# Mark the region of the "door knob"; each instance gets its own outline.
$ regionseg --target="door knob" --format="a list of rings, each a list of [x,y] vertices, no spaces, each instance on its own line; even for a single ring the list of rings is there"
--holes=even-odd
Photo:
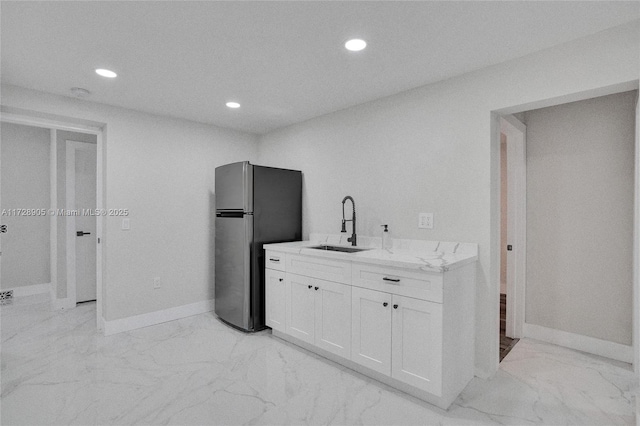
[[[312,285],[308,285],[308,288],[311,289],[312,287]]]
[[[397,303],[396,305],[395,303],[393,306],[394,309],[397,309],[398,307]]]
[[[389,303],[385,302],[383,304],[384,307],[388,306],[388,304]]]
[[[80,236],[89,235],[92,233],[88,232],[78,231],[77,230],[76,235],[80,237]]]

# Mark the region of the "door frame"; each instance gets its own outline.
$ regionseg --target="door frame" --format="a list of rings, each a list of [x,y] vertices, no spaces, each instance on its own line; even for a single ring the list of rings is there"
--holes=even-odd
[[[76,215],[66,215],[66,249],[67,281],[67,298],[71,306],[75,307],[77,303],[77,291],[76,268],[77,264],[75,231],[76,231]],[[65,207],[67,211],[75,210],[75,187],[76,183],[75,172],[75,153],[76,149],[86,149],[88,145],[94,145],[89,142],[66,140],[65,143],[66,162],[65,187],[66,191],[65,196]],[[101,216],[96,214],[96,232],[98,228],[97,218]],[[96,289],[96,303],[97,301],[97,287]],[[96,259],[96,270],[97,268],[97,257]],[[97,174],[96,176],[96,185],[97,183]]]
[[[56,139],[55,130],[71,131],[96,135],[97,145],[96,180],[96,191],[97,209],[103,210],[106,205],[104,186],[105,181],[104,172],[104,166],[106,146],[106,124],[82,120],[83,123],[79,123],[80,120],[64,117],[51,118],[35,112],[27,112],[20,110],[16,112],[3,108],[0,119],[3,122],[50,129],[51,131],[52,155],[55,150]],[[104,233],[106,222],[103,216],[97,216],[96,221],[97,242],[96,251],[96,283],[97,287],[96,302],[96,322],[98,330],[103,331],[104,325],[103,308],[104,304],[103,295],[103,275],[105,258],[104,245]],[[63,309],[72,307],[69,300],[69,289],[67,285],[67,299],[57,299],[57,288],[61,283],[57,283],[57,277],[52,277],[52,304],[54,308]],[[53,225],[51,229],[51,271],[57,271],[57,226]],[[57,200],[53,200],[53,192],[50,209],[57,210]],[[57,167],[52,167],[51,176],[56,177]],[[51,222],[55,222],[56,216],[52,216]],[[58,163],[52,160],[52,166]]]
[[[634,354],[634,371],[638,380],[640,380],[640,264],[640,173],[640,86],[636,102],[635,144],[635,174],[634,197],[634,221],[633,256],[634,260],[633,269],[633,311],[634,313],[632,331],[632,342]],[[640,394],[636,394],[636,403],[638,407]]]
[[[512,246],[515,250],[507,252],[507,291],[506,324],[505,336],[512,338],[522,338],[525,319],[526,258],[526,126],[511,114],[500,117],[500,129],[507,139],[507,221],[507,244]]]
[[[528,103],[508,106],[492,110],[490,118],[492,179],[491,180],[491,211],[492,215],[491,228],[491,278],[490,293],[494,295],[490,313],[495,320],[495,324],[499,328],[499,321],[500,257],[500,252],[495,250],[500,246],[499,218],[500,198],[499,160],[500,156],[500,117],[525,111],[548,107],[634,90],[640,90],[639,79],[629,81],[594,89],[536,101]],[[640,112],[636,105],[635,169],[633,241],[634,252],[633,261],[633,300],[632,337],[633,367],[636,377],[640,380],[640,134]],[[489,376],[499,369],[499,343],[492,340],[491,359],[492,369]],[[492,335],[497,336],[494,332],[493,328]]]

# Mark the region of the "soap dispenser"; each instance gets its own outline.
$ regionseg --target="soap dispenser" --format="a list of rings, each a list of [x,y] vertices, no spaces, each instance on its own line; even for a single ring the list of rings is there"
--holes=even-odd
[[[380,226],[384,228],[382,234],[382,249],[383,249],[387,250],[392,248],[392,242],[388,228],[388,226],[389,225],[385,224]]]

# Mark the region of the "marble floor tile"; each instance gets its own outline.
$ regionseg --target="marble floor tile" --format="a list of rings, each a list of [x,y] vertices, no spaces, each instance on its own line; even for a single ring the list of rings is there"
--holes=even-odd
[[[1,425],[127,425],[131,424],[176,425],[282,425],[319,424],[343,425],[364,424],[378,425],[577,424],[635,424],[636,385],[630,365],[523,338],[503,361],[497,374],[489,380],[474,379],[447,412],[271,336],[269,331],[248,335],[226,326],[209,313],[106,337],[97,332],[95,326],[95,303],[83,304],[72,310],[51,312],[48,299],[32,295],[0,308],[1,346],[1,390],[0,421]]]

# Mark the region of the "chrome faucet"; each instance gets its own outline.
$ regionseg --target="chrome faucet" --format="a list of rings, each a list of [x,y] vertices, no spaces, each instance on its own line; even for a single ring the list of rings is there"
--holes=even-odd
[[[341,232],[346,233],[346,222],[351,221],[352,223],[352,233],[351,237],[346,240],[351,243],[352,247],[357,245],[356,224],[356,217],[355,202],[351,196],[346,196],[342,201],[342,212],[343,216],[342,223],[342,228]],[[344,213],[345,203],[348,199],[351,201],[353,209],[352,214],[352,219],[348,220],[345,219],[345,211]]]

